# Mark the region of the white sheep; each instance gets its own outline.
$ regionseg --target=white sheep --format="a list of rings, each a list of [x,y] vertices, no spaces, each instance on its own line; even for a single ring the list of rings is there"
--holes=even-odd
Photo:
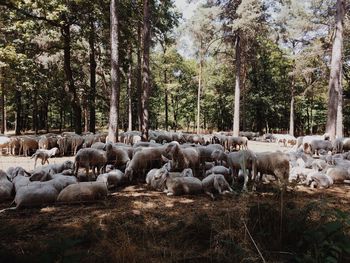
[[[129,181],[127,177],[126,177],[124,173],[119,170],[115,169],[117,170],[113,170],[107,173],[101,174],[97,177],[96,182],[104,182],[107,186],[108,189],[122,185]]]
[[[175,195],[196,194],[203,192],[202,183],[198,178],[194,177],[176,177],[174,178],[168,178],[166,181],[166,189],[164,192],[169,196]]]
[[[60,150],[56,147],[53,148],[49,150],[41,149],[36,150],[36,152],[31,156],[31,160],[33,158],[35,158],[34,170],[36,168],[37,160],[37,159],[41,159],[41,164],[43,165],[47,162],[49,165],[49,158],[56,155],[59,151]]]
[[[31,182],[26,185],[16,189],[16,194],[15,198],[16,208],[29,207],[41,206],[42,205],[54,203],[56,200],[60,191],[66,187],[72,184],[76,184],[77,180],[75,177],[71,176],[58,175],[51,180],[43,182]]]
[[[90,201],[99,200],[107,197],[108,192],[106,184],[103,182],[81,182],[81,183],[70,185],[61,191],[57,198],[58,203],[59,202],[66,202],[70,203],[73,202]]]
[[[210,196],[213,200],[215,199],[214,194],[216,192],[220,194],[220,195],[229,193],[233,192],[233,190],[229,185],[229,184],[225,179],[224,175],[220,174],[211,174],[202,180],[202,183],[203,191]]]
[[[13,185],[9,180],[7,174],[2,170],[0,170],[0,201],[4,201],[5,200],[11,199],[13,189]]]

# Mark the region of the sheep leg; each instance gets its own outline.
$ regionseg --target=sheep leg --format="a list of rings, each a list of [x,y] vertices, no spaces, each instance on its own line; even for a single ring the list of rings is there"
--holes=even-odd
[[[34,170],[36,168],[37,160],[37,155],[35,158]]]
[[[213,195],[214,194],[209,191],[205,191],[205,194],[209,195],[213,201],[215,200],[215,196]]]
[[[89,167],[86,167],[85,169],[86,171],[86,175],[89,182],[90,180],[89,171]]]

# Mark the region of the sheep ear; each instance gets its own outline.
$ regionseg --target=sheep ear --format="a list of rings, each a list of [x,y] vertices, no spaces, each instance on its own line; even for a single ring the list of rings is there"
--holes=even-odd
[[[161,155],[161,158],[163,162],[166,162],[164,163],[171,161],[163,155]]]

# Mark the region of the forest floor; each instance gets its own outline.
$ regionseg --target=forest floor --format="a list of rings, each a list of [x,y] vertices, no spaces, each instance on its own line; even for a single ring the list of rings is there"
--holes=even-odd
[[[0,262],[262,262],[262,257],[268,262],[289,262],[296,259],[304,263],[308,258],[326,257],[333,251],[329,244],[335,246],[345,242],[343,233],[348,229],[350,222],[350,186],[338,185],[326,190],[311,189],[300,186],[288,189],[287,193],[281,194],[277,188],[272,185],[262,185],[253,193],[244,194],[240,193],[230,196],[221,197],[214,201],[210,200],[206,195],[174,197],[168,197],[162,193],[150,191],[143,184],[118,189],[110,194],[105,201],[75,205],[55,205],[39,208],[0,211]],[[13,157],[1,156],[0,161],[0,169],[6,169],[10,166],[21,166],[29,170],[33,168],[34,160],[22,157]],[[254,151],[287,150],[274,144],[250,142],[249,147]],[[10,202],[0,203],[0,210],[11,206]],[[60,162],[68,158],[54,158],[51,163]],[[338,261],[349,262],[349,258],[344,256]]]

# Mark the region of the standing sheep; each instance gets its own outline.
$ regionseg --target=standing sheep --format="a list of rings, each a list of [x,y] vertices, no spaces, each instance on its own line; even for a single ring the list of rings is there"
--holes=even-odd
[[[74,167],[74,173],[77,177],[79,168],[85,168],[88,180],[90,180],[89,174],[89,170],[91,167],[93,175],[96,177],[95,167],[97,170],[98,175],[101,171],[105,173],[105,169],[107,162],[107,153],[104,151],[99,150],[91,148],[85,148],[79,150],[75,158]]]
[[[42,149],[38,149],[31,157],[32,158],[30,159],[35,158],[34,170],[36,168],[37,160],[37,159],[41,159],[41,164],[43,165],[47,162],[49,165],[49,158],[56,155],[59,151],[60,150],[56,147],[53,148],[49,150]]]

